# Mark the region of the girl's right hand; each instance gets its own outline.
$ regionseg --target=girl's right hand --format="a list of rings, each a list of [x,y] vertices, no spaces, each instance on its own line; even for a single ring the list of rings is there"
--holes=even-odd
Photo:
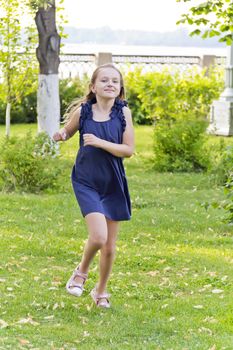
[[[68,137],[66,136],[68,136],[66,130],[63,129],[61,130],[60,131],[55,133],[53,136],[53,140],[57,142],[59,141],[63,141],[67,140]]]

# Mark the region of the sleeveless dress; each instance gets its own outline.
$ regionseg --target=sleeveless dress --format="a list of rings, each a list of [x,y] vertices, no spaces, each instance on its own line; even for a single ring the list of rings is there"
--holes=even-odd
[[[84,146],[83,133],[90,133],[100,138],[113,143],[121,144],[126,123],[122,108],[127,105],[126,101],[116,99],[109,116],[110,119],[105,121],[97,121],[93,120],[92,104],[96,103],[96,100],[89,101],[81,105],[81,109],[79,125],[79,140],[80,146],[72,172],[71,176],[73,188],[83,216],[85,217],[88,213],[96,212],[104,214],[109,219],[115,221],[129,220],[131,216],[131,205],[126,176],[123,164],[123,159],[115,156],[105,150],[88,145]]]

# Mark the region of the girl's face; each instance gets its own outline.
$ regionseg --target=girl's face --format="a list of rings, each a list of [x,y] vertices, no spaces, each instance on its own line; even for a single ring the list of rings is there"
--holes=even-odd
[[[95,81],[92,87],[92,92],[96,94],[96,96],[109,99],[114,99],[119,96],[121,88],[121,78],[119,72],[118,72],[113,68],[108,67],[104,68],[101,68],[98,73]]]

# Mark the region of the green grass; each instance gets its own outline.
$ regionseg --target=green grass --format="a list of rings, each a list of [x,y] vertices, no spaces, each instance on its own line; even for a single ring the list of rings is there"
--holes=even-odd
[[[93,304],[88,292],[96,285],[98,256],[92,264],[84,295],[80,298],[69,296],[65,290],[65,284],[73,269],[80,260],[84,243],[87,237],[84,223],[72,191],[69,177],[71,168],[77,149],[78,138],[75,136],[61,147],[62,156],[68,160],[64,178],[64,192],[37,195],[31,194],[0,194],[1,274],[0,280],[1,296],[1,334],[0,349],[40,349],[131,350],[185,349],[212,350],[233,349],[233,287],[232,280],[233,274],[232,227],[222,223],[223,211],[211,209],[207,212],[201,207],[200,203],[223,198],[222,188],[214,187],[207,175],[201,174],[161,174],[153,172],[149,161],[152,156],[152,131],[150,127],[136,127],[136,154],[130,159],[125,159],[125,163],[133,207],[132,221],[122,223],[118,241],[117,256],[109,286],[111,296],[112,306],[111,310],[99,310]],[[12,129],[12,136],[26,133],[26,126],[14,125]],[[0,127],[0,138],[4,133],[4,128]],[[37,129],[32,125],[33,132]]]

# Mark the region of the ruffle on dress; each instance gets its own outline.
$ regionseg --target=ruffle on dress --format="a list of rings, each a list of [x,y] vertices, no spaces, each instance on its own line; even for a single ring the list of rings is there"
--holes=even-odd
[[[110,116],[109,114],[110,119],[119,118],[121,122],[122,128],[122,132],[124,132],[126,127],[126,123],[125,116],[123,112],[123,107],[127,106],[128,105],[127,101],[118,99],[116,99],[111,109]],[[96,104],[96,99],[92,99],[94,100],[91,100],[81,104],[81,110],[79,122],[79,130],[81,134],[83,129],[83,124],[86,119],[92,119],[93,117],[92,106],[95,102]]]
[[[126,127],[126,123],[125,116],[123,112],[123,107],[127,106],[127,101],[118,99],[116,99],[114,105],[113,104],[112,109],[110,114],[110,118],[114,118],[118,117],[121,121],[122,128],[122,132],[124,132]]]

